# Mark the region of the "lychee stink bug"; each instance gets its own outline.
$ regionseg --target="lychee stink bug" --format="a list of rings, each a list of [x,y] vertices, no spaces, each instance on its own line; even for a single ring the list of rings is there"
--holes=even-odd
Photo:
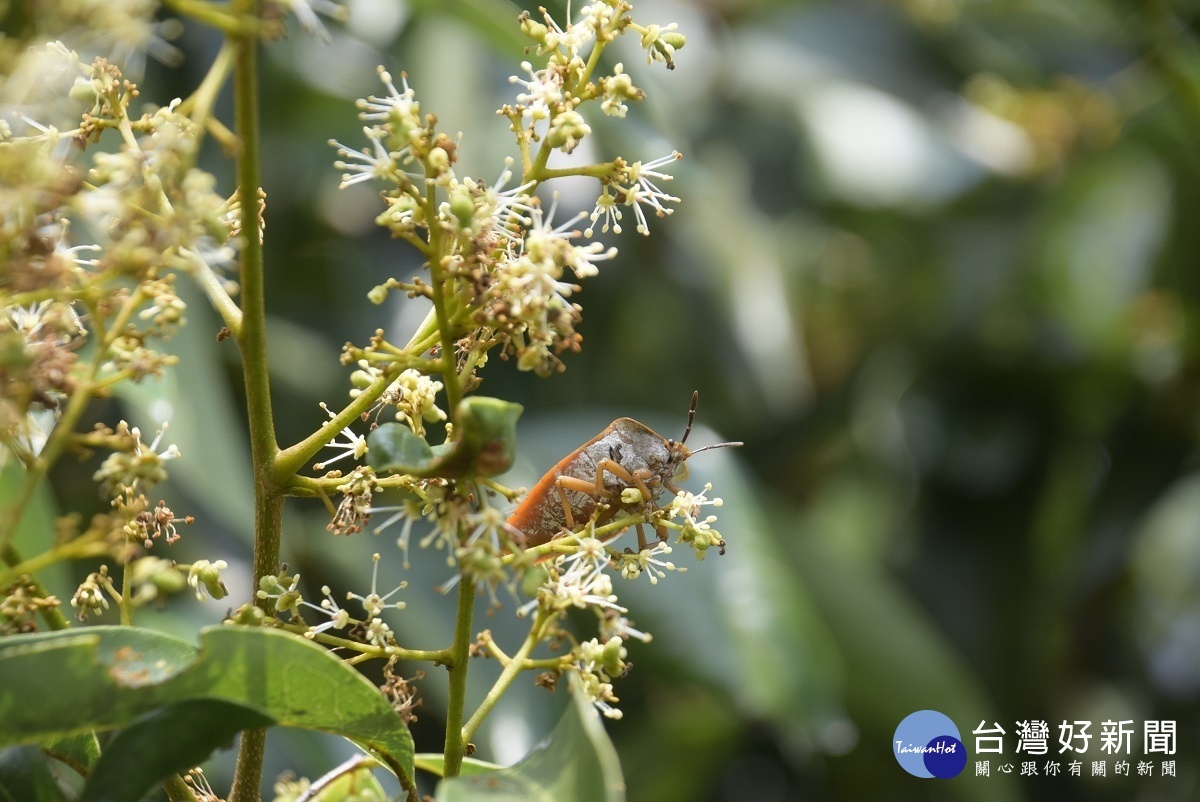
[[[565,530],[571,530],[591,517],[599,504],[604,505],[596,516],[596,524],[608,523],[619,512],[631,508],[628,491],[635,488],[641,497],[633,504],[651,504],[665,489],[677,494],[677,484],[688,478],[686,461],[695,454],[715,448],[741,446],[741,442],[726,442],[691,450],[685,444],[692,427],[698,400],[698,391],[692,395],[687,426],[680,440],[664,438],[644,424],[631,418],[619,418],[597,435],[562,459],[542,477],[509,517],[506,524],[522,533],[526,547],[543,545]],[[639,549],[648,548],[642,526],[637,524]],[[660,527],[658,533],[660,540],[666,540],[666,530]]]

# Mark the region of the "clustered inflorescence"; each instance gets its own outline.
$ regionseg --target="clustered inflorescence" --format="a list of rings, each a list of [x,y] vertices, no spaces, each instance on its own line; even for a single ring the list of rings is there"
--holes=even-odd
[[[181,455],[176,446],[163,444],[165,423],[148,445],[137,428],[125,422],[78,432],[88,400],[109,396],[119,384],[160,376],[179,359],[161,349],[186,322],[186,305],[175,291],[180,275],[230,291],[238,241],[239,208],[215,192],[216,178],[196,166],[207,112],[204,97],[138,110],[138,90],[114,62],[100,56],[87,62],[59,41],[26,52],[0,90],[0,252],[0,465],[15,461],[27,479],[0,519],[0,543],[7,564],[0,572],[0,588],[12,598],[31,597],[42,602],[10,604],[0,616],[0,632],[31,628],[31,608],[51,617],[49,594],[38,595],[10,540],[38,482],[62,454],[105,454],[93,476],[110,508],[84,522],[77,516],[62,519],[51,551],[40,562],[105,557],[126,567],[115,582],[106,563],[88,577],[70,600],[79,619],[103,612],[112,600],[122,608],[124,621],[133,608],[187,588],[219,598],[227,593],[219,577],[222,560],[185,565],[148,554],[158,544],[173,544],[192,517],[176,515],[163,501],[146,495],[167,476],[167,464]],[[116,4],[106,13],[114,31],[112,53],[171,52],[149,19],[153,4]],[[104,136],[117,146],[102,150],[90,147]]]
[[[377,223],[424,255],[422,275],[389,278],[369,293],[380,304],[395,290],[427,301],[432,311],[407,343],[391,343],[380,330],[366,345],[346,345],[342,361],[353,368],[348,404],[329,406],[306,454],[324,451],[313,476],[295,475],[288,492],[325,498],[333,511],[328,529],[339,534],[394,528],[407,568],[410,540],[445,551],[450,587],[462,581],[484,588],[496,605],[502,588],[517,598],[522,577],[538,577],[533,599],[515,606],[532,621],[529,641],[510,657],[484,631],[472,651],[501,661],[509,671],[543,668],[542,685],[568,670],[604,714],[619,717],[612,681],[626,671],[626,643],[651,637],[633,627],[614,591],[614,580],[646,577],[655,584],[676,568],[667,540],[635,553],[611,545],[621,531],[639,523],[670,534],[699,557],[726,544],[703,509],[721,501],[683,491],[660,506],[649,498],[621,498],[622,514],[588,521],[544,545],[525,549],[524,533],[507,521],[506,508],[521,494],[493,480],[507,464],[472,423],[470,400],[493,353],[541,376],[562,371],[564,354],[581,349],[579,286],[617,253],[595,236],[620,233],[627,214],[642,235],[679,200],[664,190],[678,153],[551,168],[552,153],[570,154],[593,133],[583,112],[594,103],[602,114],[619,119],[646,96],[620,62],[605,70],[601,53],[622,34],[637,37],[647,61],[671,68],[684,39],[673,26],[640,25],[624,0],[602,0],[584,6],[563,26],[544,11],[519,17],[530,58],[510,80],[519,91],[502,109],[519,150],[492,182],[456,173],[461,138],[438,130],[436,117],[423,111],[407,78],[378,70],[384,91],[359,102],[364,141],[360,148],[334,141],[343,187],[370,182],[383,186]],[[165,442],[166,424],[149,442],[127,422],[77,433],[85,403],[119,384],[159,375],[178,360],[159,349],[187,320],[175,283],[186,276],[200,287],[237,337],[240,323],[236,260],[244,247],[242,203],[217,194],[215,177],[195,166],[204,136],[230,136],[211,113],[216,91],[203,87],[189,99],[134,112],[138,88],[104,57],[88,63],[58,42],[27,56],[34,81],[9,81],[25,110],[10,123],[0,119],[0,254],[6,267],[0,279],[0,455],[41,473],[63,453],[104,453],[94,476],[111,508],[87,522],[64,518],[56,558],[105,557],[125,567],[117,578],[106,563],[88,577],[69,601],[79,618],[103,614],[113,600],[125,610],[189,588],[200,598],[226,596],[223,559],[179,565],[150,551],[180,538],[179,527],[193,522],[146,495],[181,452]],[[394,658],[405,653],[383,616],[405,605],[377,587],[379,554],[369,593],[337,596],[325,586],[317,603],[305,600],[299,576],[284,569],[259,581],[257,604],[241,607],[230,619],[237,623],[279,626],[366,657]],[[19,571],[1,572],[0,631],[20,631],[58,601]],[[593,177],[598,191],[592,210],[564,216],[542,185],[565,176]],[[405,428],[418,462],[381,469],[367,432],[392,421]],[[277,2],[317,35],[327,35],[315,12],[337,17],[345,10],[331,2]],[[598,636],[582,641],[562,627],[563,617],[574,608],[596,614]],[[173,53],[143,8],[133,18],[144,49]],[[570,644],[560,657],[523,662],[531,649],[545,642]],[[110,153],[86,148],[106,133],[118,144]],[[255,227],[259,233],[265,200],[260,190]],[[0,546],[15,527],[0,521]],[[65,96],[77,105],[64,113]]]
[[[563,27],[543,11],[541,21],[526,13],[519,20],[533,56],[510,81],[520,89],[514,102],[499,109],[515,137],[520,161],[510,159],[494,182],[459,176],[455,169],[461,140],[436,130],[436,118],[423,112],[408,78],[379,69],[385,92],[359,102],[366,144],[361,149],[335,141],[344,187],[370,182],[382,184],[384,208],[375,222],[425,255],[428,275],[390,278],[370,293],[377,304],[397,290],[432,301],[436,315],[406,346],[387,342],[381,332],[365,347],[346,346],[344,361],[355,364],[353,398],[369,392],[374,401],[364,418],[377,423],[385,408],[423,440],[440,423],[454,439],[452,409],[438,407],[439,394],[449,383],[465,394],[481,384],[480,370],[493,352],[543,376],[563,369],[562,353],[580,349],[578,285],[617,253],[592,239],[598,233],[620,233],[625,213],[632,214],[638,232],[648,234],[649,218],[666,216],[677,199],[661,188],[672,177],[662,169],[680,157],[677,152],[642,162],[623,159],[568,168],[547,168],[552,152],[571,153],[592,131],[580,110],[595,101],[603,114],[620,118],[645,95],[620,63],[602,75],[599,54],[621,34],[637,35],[649,61],[673,66],[674,52],[685,43],[673,26],[642,26],[632,20],[628,3],[588,3]],[[534,570],[542,579],[535,598],[518,609],[535,620],[531,636],[540,642],[563,638],[574,645],[555,667],[577,671],[585,690],[606,715],[618,716],[611,681],[624,672],[622,641],[650,638],[633,627],[613,591],[612,577],[661,579],[676,568],[666,541],[636,553],[622,553],[609,544],[616,533],[639,521],[673,532],[702,559],[708,547],[725,543],[699,509],[721,502],[683,492],[660,509],[645,498],[629,506],[638,512],[597,531],[564,532],[533,566],[520,531],[508,524],[494,498],[516,495],[494,482],[379,474],[370,467],[367,439],[345,427],[327,445],[341,454],[316,466],[319,471],[348,456],[368,459],[369,465],[325,475],[341,499],[329,528],[342,534],[360,531],[376,513],[387,516],[376,532],[398,524],[405,561],[415,523],[425,526],[421,546],[437,544],[457,569],[445,589],[466,577],[484,587],[498,605],[497,588],[507,588],[515,595],[521,573]],[[594,177],[598,188],[594,209],[560,221],[556,197],[545,207],[538,193],[544,183],[570,174]],[[579,642],[555,624],[571,608],[593,609],[598,617],[602,640]],[[353,619],[326,594],[318,609],[329,618],[309,632],[354,626],[372,627],[372,617]],[[510,662],[485,632],[476,651]],[[399,490],[399,503],[378,504],[378,493]]]

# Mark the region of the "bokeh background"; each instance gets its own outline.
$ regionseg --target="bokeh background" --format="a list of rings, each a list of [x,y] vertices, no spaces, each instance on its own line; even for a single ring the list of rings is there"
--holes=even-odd
[[[619,415],[637,416],[668,436],[681,432],[691,391],[701,391],[696,445],[737,438],[746,446],[696,458],[691,488],[712,481],[729,550],[662,581],[617,590],[655,643],[631,647],[634,671],[616,685],[626,717],[609,725],[634,800],[948,799],[1185,800],[1200,796],[1200,508],[1197,305],[1200,295],[1200,3],[1163,0],[938,0],[637,2],[640,22],[677,22],[689,39],[674,72],[648,67],[630,42],[611,51],[650,97],[622,123],[596,118],[580,158],[642,160],[681,150],[670,189],[683,200],[674,216],[605,240],[621,250],[582,291],[584,351],[566,356],[566,373],[542,380],[493,359],[482,392],[525,404],[513,485],[530,485],[545,468]],[[350,0],[351,19],[322,43],[296,29],[264,55],[268,287],[276,419],[284,444],[312,430],[347,391],[338,349],[381,328],[402,341],[425,310],[397,296],[376,308],[364,296],[371,286],[418,269],[413,253],[375,226],[377,189],[338,190],[329,138],[360,146],[353,99],[377,92],[376,64],[402,71],[445,131],[462,131],[462,172],[493,181],[514,149],[495,110],[518,91],[507,81],[524,55],[514,22],[521,7],[505,0]],[[183,454],[166,495],[172,509],[197,515],[180,559],[225,557],[235,604],[247,598],[250,501],[236,350],[213,342],[218,323],[194,293],[177,373],[95,411],[151,428],[166,418]],[[1023,777],[974,777],[973,727],[1000,723],[1011,763],[1016,721],[1061,720],[1135,720],[1133,763],[1139,760],[1142,720],[1177,720],[1176,778],[1120,777],[1094,740],[1081,777]],[[286,557],[314,595],[321,584],[362,592],[370,583],[370,552],[383,552],[385,588],[407,576],[409,608],[392,621],[403,642],[426,649],[443,644],[452,604],[434,590],[452,574],[441,556],[413,552],[413,571],[402,574],[393,531],[334,539],[319,503],[296,502],[287,509]],[[973,753],[965,773],[950,782],[909,778],[891,756],[893,731],[906,714],[930,707],[951,716]],[[560,702],[525,682],[478,736],[480,756],[511,763],[548,732]],[[182,67],[147,63],[143,97],[165,100],[194,88],[220,43],[191,24],[177,41]],[[320,774],[347,753],[337,742],[293,733],[277,739],[269,770]],[[444,676],[431,672],[416,733],[419,748],[438,749]],[[97,506],[87,466],[65,466],[54,479],[62,508]],[[186,632],[225,611],[180,601],[140,622]],[[596,190],[589,183],[559,185],[563,209],[590,209]],[[512,601],[478,624],[517,638]],[[9,30],[37,27],[33,6],[12,3]],[[208,166],[232,192],[231,171],[214,146]],[[1092,759],[1108,760],[1108,777],[1086,777]],[[492,666],[475,672],[477,699]]]

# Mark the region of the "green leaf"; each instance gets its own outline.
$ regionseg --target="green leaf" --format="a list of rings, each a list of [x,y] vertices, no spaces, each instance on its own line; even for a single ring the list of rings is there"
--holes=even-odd
[[[100,757],[100,750],[99,743],[94,733],[90,731],[71,735],[42,745],[42,752],[69,766],[82,775],[87,775],[90,766]]]
[[[476,773],[442,781],[437,790],[437,802],[470,802],[474,800],[554,801],[568,799],[578,802],[619,802],[625,798],[625,786],[616,752],[597,713],[572,675],[571,700],[551,734],[516,765],[499,771]]]
[[[389,767],[408,788],[412,783],[414,750],[411,734],[375,687],[351,667],[321,647],[302,638],[272,629],[223,626],[202,629],[200,648],[158,632],[128,627],[94,627],[78,630],[10,637],[0,647],[0,744],[34,743],[90,730],[129,726],[140,716],[170,704],[192,699],[220,699],[254,708],[282,725],[339,734],[353,741]]]
[[[443,776],[444,758],[443,753],[418,753],[415,757],[416,768],[421,771],[426,771],[439,777]],[[500,770],[505,767],[488,761],[467,757],[462,760],[460,776],[468,776]]]
[[[218,748],[230,743],[241,730],[274,725],[274,719],[250,707],[218,699],[193,699],[157,709],[136,721],[109,743],[87,780],[79,802],[106,802],[110,800],[140,800],[156,786],[171,775],[183,772],[203,762]]]
[[[368,435],[368,462],[377,470],[420,475],[419,471],[425,471],[433,460],[433,451],[427,442],[408,427],[400,423],[391,422],[381,424]]]
[[[46,760],[36,747],[14,747],[0,751],[0,802],[58,802],[65,798],[49,769]]]
[[[457,478],[467,476],[491,477],[503,473],[511,467],[515,451],[517,420],[524,409],[521,405],[485,397],[469,397],[459,404],[456,416],[455,438],[449,443],[432,447],[407,427],[398,423],[384,423],[368,435],[368,460],[377,471],[400,473],[416,476]]]

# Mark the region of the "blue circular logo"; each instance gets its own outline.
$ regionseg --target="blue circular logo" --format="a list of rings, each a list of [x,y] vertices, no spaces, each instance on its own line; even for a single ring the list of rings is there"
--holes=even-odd
[[[918,777],[947,779],[957,776],[966,767],[967,755],[958,729],[951,719],[939,712],[932,710],[921,710],[907,716],[897,727],[893,740],[893,750],[898,763],[909,773]]]

